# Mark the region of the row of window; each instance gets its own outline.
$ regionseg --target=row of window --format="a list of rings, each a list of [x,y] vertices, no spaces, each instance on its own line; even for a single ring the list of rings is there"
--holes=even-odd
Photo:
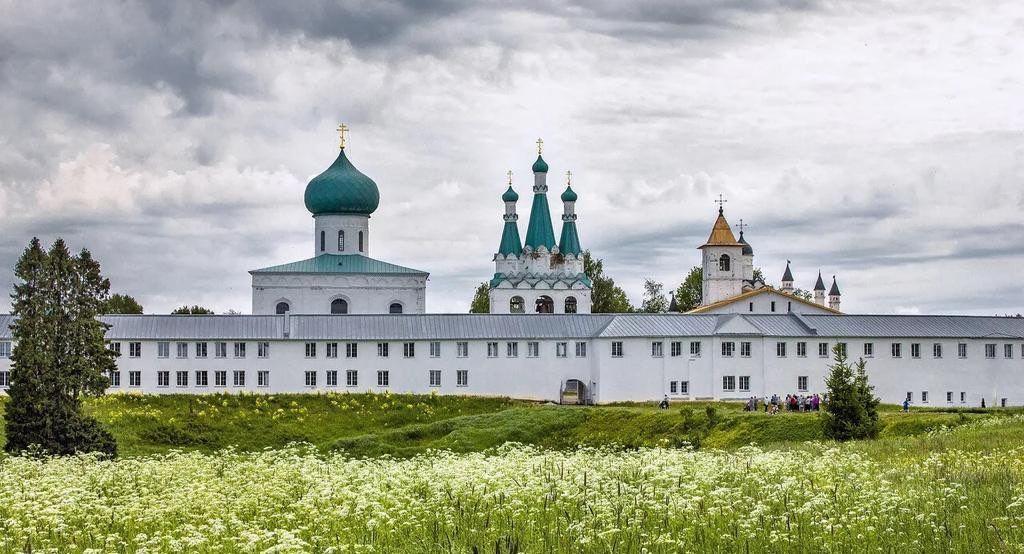
[[[179,387],[190,387],[190,376],[194,379],[191,384],[196,387],[210,387],[210,373],[213,373],[213,387],[227,387],[229,372],[225,370],[208,371],[204,370],[189,371],[180,370],[174,372],[174,386]],[[231,375],[231,384],[235,387],[244,387],[247,383],[247,370],[232,370]],[[172,371],[162,370],[157,372],[157,387],[163,388],[171,386]],[[359,386],[359,370],[345,370],[345,385],[349,387]],[[430,387],[440,387],[442,383],[442,370],[428,370],[428,382]],[[257,379],[257,387],[270,387],[270,371],[259,369],[256,373]],[[311,370],[304,372],[304,384],[308,387],[317,387],[319,371]],[[331,387],[338,386],[339,370],[328,370],[324,372],[326,386]],[[128,387],[141,387],[141,371],[133,370],[128,372]],[[389,370],[377,370],[377,385],[383,387],[390,386]],[[463,387],[468,386],[468,370],[456,370],[456,386]],[[108,374],[111,388],[121,387],[121,371],[114,370]],[[0,388],[8,387],[9,383],[9,372],[3,370],[0,374]]]
[[[724,340],[721,344],[721,357],[733,357],[736,352],[736,342]],[[651,344],[651,357],[664,357],[664,342],[654,340]],[[819,358],[829,358],[831,354],[830,342],[818,342],[817,353]],[[752,342],[741,341],[739,345],[739,357],[751,357]],[[611,357],[621,357],[623,353],[623,341],[612,341],[611,346]],[[778,341],[776,345],[776,357],[788,357],[788,342]],[[891,357],[900,359],[903,355],[903,344],[895,342],[891,344]],[[998,344],[990,343],[985,345],[985,358],[996,358]],[[796,357],[807,357],[807,342],[796,342]],[[910,358],[921,358],[921,343],[910,343]],[[943,343],[932,343],[932,358],[943,358]],[[1002,344],[1002,353],[1004,358],[1013,359],[1014,344]],[[672,357],[680,356],[682,351],[681,342],[674,341],[670,343]],[[874,357],[874,343],[863,343],[863,357]],[[968,345],[964,343],[957,343],[958,358],[968,358]],[[690,342],[690,356],[700,357],[700,341]],[[836,343],[836,347],[843,356],[847,356],[847,343]],[[1024,344],[1021,344],[1020,355],[1024,359]]]
[[[554,313],[554,300],[549,296],[543,295],[536,299],[534,308],[537,313]],[[525,313],[525,300],[520,296],[513,296],[509,302],[509,307],[510,313],[517,314]],[[578,309],[578,302],[575,297],[569,296],[564,301],[564,313],[571,314],[577,313]]]
[[[341,252],[345,252],[345,234],[344,230],[339,230],[337,235],[338,251]],[[361,229],[357,234],[358,242],[358,252],[364,252],[364,233]],[[326,248],[326,233],[322,230],[320,233],[320,250],[323,252]]]
[[[929,403],[930,399],[929,391],[920,391],[920,401],[923,405]],[[950,404],[954,403],[954,391],[946,391],[946,403]],[[967,403],[966,392],[962,391],[958,394],[959,403],[963,404]],[[911,390],[906,393],[906,400],[909,404],[914,402],[914,394]],[[1006,403],[1006,399],[1002,399],[1002,406],[1005,407]]]

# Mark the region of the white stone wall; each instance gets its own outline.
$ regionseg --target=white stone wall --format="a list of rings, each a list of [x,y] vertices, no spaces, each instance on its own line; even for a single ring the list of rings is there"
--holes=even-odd
[[[524,299],[525,314],[536,314],[536,300],[545,295],[552,298],[554,305],[554,314],[565,313],[565,300],[571,296],[577,299],[577,313],[586,314],[591,312],[591,290],[579,285],[579,288],[570,289],[562,287],[553,289],[545,288],[529,288],[524,282],[524,288],[512,288],[511,284],[507,282],[489,291],[490,313],[499,314],[510,314],[510,302],[513,297],[518,296]]]
[[[804,314],[819,314],[834,313],[818,306],[810,305],[792,299],[777,292],[770,291],[702,312],[708,314],[726,314],[730,313],[743,314],[783,314],[789,312]],[[775,310],[771,310],[773,301]],[[751,303],[754,308],[751,310]]]
[[[329,314],[331,302],[337,298],[344,298],[348,303],[350,314],[387,314],[391,303],[397,302],[403,305],[403,313],[421,314],[426,312],[425,297],[426,277],[414,275],[342,274],[333,275],[309,274],[264,273],[253,275],[253,314],[274,314],[278,302],[287,301],[293,314]]]
[[[177,340],[169,341],[170,358],[157,358],[159,340],[142,340],[142,357],[129,358],[129,340],[120,341],[121,391],[156,393],[380,391],[508,396],[540,400],[557,400],[566,379],[578,379],[588,384],[597,402],[658,400],[669,393],[670,381],[688,381],[690,393],[671,396],[682,399],[737,399],[778,394],[823,392],[831,358],[818,356],[818,343],[845,342],[852,361],[863,355],[865,341],[874,344],[873,356],[865,358],[870,379],[882,401],[899,405],[910,391],[915,406],[978,406],[984,397],[989,407],[998,406],[1005,397],[1007,405],[1024,406],[1024,341],[1003,339],[899,338],[872,339],[796,338],[751,336],[608,338],[581,340],[587,344],[587,357],[575,356],[575,343],[581,339],[539,339],[539,357],[528,357],[528,339],[469,340],[469,357],[456,357],[456,340],[441,341],[441,357],[430,357],[430,340],[415,341],[415,358],[403,357],[403,341],[389,341],[389,357],[377,356],[377,341],[357,341],[357,358],[346,358],[345,339],[338,339],[338,358],[326,358],[326,340],[317,340],[316,358],[305,358],[305,340],[271,340],[268,358],[258,358],[257,340],[246,340],[246,358],[234,358],[233,340],[226,339],[228,358],[215,358],[215,341],[207,340],[208,358],[195,359],[195,341],[189,341],[189,358],[175,358]],[[358,370],[359,384],[354,388],[345,386],[345,370]],[[209,371],[209,387],[195,387],[195,371]],[[227,387],[214,387],[216,370],[229,371]],[[157,371],[170,371],[170,387],[157,387]],[[429,386],[430,369],[442,370],[442,386]],[[390,387],[377,386],[377,370],[389,370]],[[234,387],[232,371],[245,370],[246,386]],[[270,371],[270,386],[257,387],[257,371]],[[176,371],[189,371],[189,386],[176,387]],[[468,386],[456,386],[456,370],[468,370]],[[338,387],[326,386],[326,371],[338,370]],[[141,387],[129,387],[129,371],[141,371]],[[736,376],[736,391],[723,390],[723,376]],[[721,343],[735,342],[733,357],[722,357]],[[651,342],[663,342],[663,357],[652,357]],[[317,386],[305,386],[305,371],[316,371]],[[487,342],[498,342],[498,357],[487,357]],[[985,358],[985,343],[996,343],[996,358]],[[903,345],[900,359],[890,356],[893,341]],[[932,343],[943,344],[943,358],[932,357]],[[968,344],[968,358],[957,357],[957,343]],[[518,343],[518,357],[508,357],[507,342]],[[567,343],[567,358],[556,357],[558,342]],[[612,357],[612,342],[622,342],[622,357]],[[681,356],[671,356],[671,342],[682,342]],[[700,356],[690,356],[691,341],[701,342]],[[808,376],[808,391],[797,390],[799,376]],[[751,356],[741,356],[741,342],[751,342]],[[797,342],[807,342],[806,357],[797,356]],[[912,343],[921,344],[921,358],[911,358]],[[749,391],[738,390],[742,376],[750,377]],[[1003,358],[1003,344],[1012,344],[1013,358]],[[786,357],[777,356],[777,342],[786,343]],[[10,371],[10,359],[0,359],[0,372]],[[928,403],[922,402],[922,391],[930,393]],[[953,392],[952,403],[946,400],[946,392]]]
[[[743,274],[742,248],[738,246],[710,246],[702,248],[702,264],[703,270],[702,293],[702,304],[709,304],[735,296],[742,292]],[[724,254],[730,256],[730,267],[728,271],[719,271],[719,259]]]
[[[368,221],[370,216],[356,215],[329,214],[313,216],[314,222],[314,255],[329,254],[356,254],[370,256]],[[345,231],[344,250],[339,250],[338,231]],[[363,232],[363,250],[359,249],[359,232]],[[324,236],[323,247],[321,250],[321,232]]]

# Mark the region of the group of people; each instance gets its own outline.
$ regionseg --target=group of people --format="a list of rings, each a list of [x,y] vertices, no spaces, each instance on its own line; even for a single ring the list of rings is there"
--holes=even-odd
[[[782,409],[795,412],[815,412],[820,411],[821,406],[825,401],[822,395],[816,393],[812,395],[805,395],[787,394],[784,399],[775,393],[770,397],[766,397],[762,400],[755,396],[751,396],[747,401],[744,407],[744,411],[759,411],[759,406],[763,404],[764,412],[770,414],[776,414]]]

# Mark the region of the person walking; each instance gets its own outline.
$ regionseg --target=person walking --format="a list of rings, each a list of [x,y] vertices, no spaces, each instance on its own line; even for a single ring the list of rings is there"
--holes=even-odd
[[[909,412],[909,399],[905,399],[902,406],[902,411],[905,413]]]

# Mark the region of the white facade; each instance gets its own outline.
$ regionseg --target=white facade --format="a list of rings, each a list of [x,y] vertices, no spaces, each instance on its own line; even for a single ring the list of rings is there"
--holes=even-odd
[[[401,307],[400,312],[421,314],[426,312],[426,275],[406,274],[332,274],[298,273],[255,273],[252,278],[253,294],[252,314],[276,314],[281,303],[288,305],[291,314],[330,314],[334,302],[339,299],[344,300],[349,314],[383,314],[393,312],[395,304]]]
[[[790,312],[804,314],[828,314],[837,312],[810,301],[806,301],[774,289],[769,286],[753,291],[746,292],[715,304],[703,306],[696,309],[690,313],[715,314],[782,314]]]
[[[545,284],[545,286],[537,288],[531,286],[526,282],[522,282],[516,285],[506,281],[489,290],[490,313],[499,314],[524,313],[536,313],[537,306],[541,303],[543,298],[551,299],[556,314],[573,313],[591,313],[591,289],[578,282],[572,285],[572,289],[564,283]],[[575,312],[567,311],[565,307],[570,306],[570,310],[573,303],[577,306]],[[522,305],[523,311],[513,312],[514,306]]]
[[[740,295],[743,291],[744,275],[744,263],[741,246],[716,246],[702,246],[702,264],[703,270],[702,293],[702,299],[705,304],[711,304]]]
[[[324,254],[355,254],[370,256],[369,228],[369,216],[356,214],[323,214],[313,216],[314,222],[314,256]]]

